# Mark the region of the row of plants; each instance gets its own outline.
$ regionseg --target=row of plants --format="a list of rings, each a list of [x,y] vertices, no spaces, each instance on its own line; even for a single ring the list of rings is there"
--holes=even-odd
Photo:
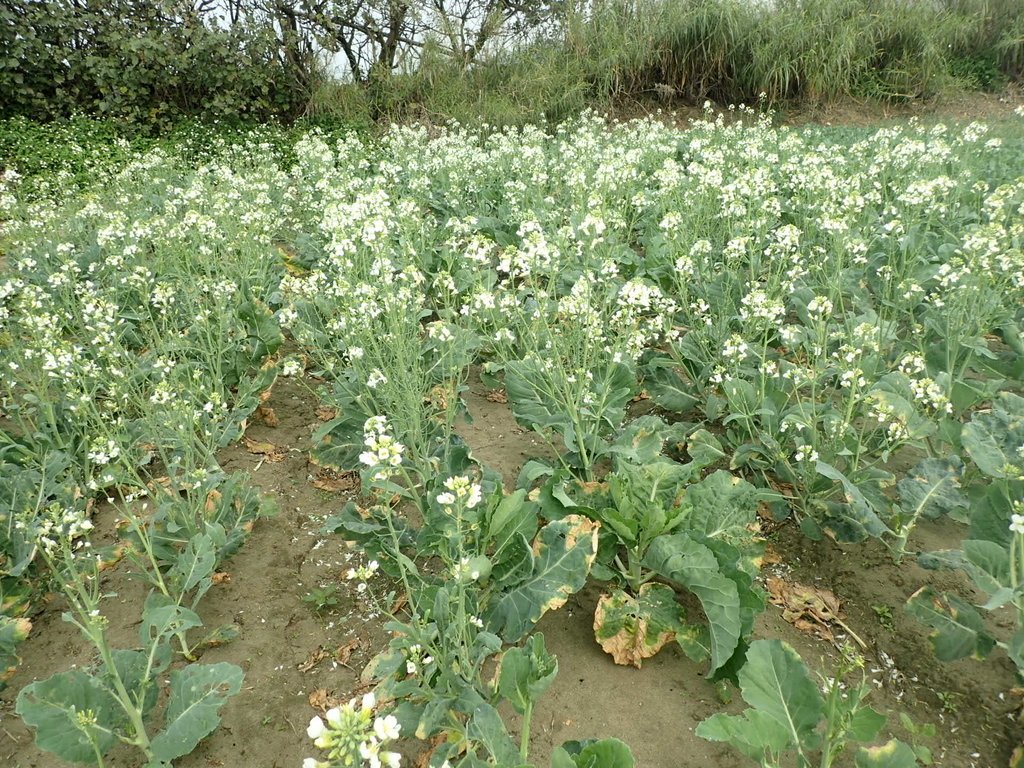
[[[322,403],[337,414],[314,434],[313,460],[327,468],[361,471],[362,494],[329,520],[328,529],[365,549],[368,564],[355,573],[380,606],[406,605],[390,622],[392,645],[371,664],[375,695],[313,720],[308,734],[324,752],[313,765],[396,764],[398,736],[432,740],[431,766],[529,766],[531,713],[558,669],[534,625],[593,578],[604,588],[595,615],[595,638],[617,663],[638,666],[670,642],[708,665],[713,678],[736,680],[751,709],[739,717],[715,715],[698,730],[765,764],[832,765],[851,742],[874,743],[886,720],[866,704],[868,683],[819,689],[795,653],[779,641],[751,640],[754,619],[764,608],[757,513],[794,520],[807,536],[883,542],[895,559],[966,571],[991,598],[980,609],[1018,608],[1013,637],[998,636],[962,598],[925,589],[912,597],[908,609],[930,626],[939,658],[983,655],[999,644],[1020,663],[1020,537],[1024,531],[1020,331],[1024,293],[1020,211],[1024,197],[1019,133],[996,138],[982,125],[887,128],[845,139],[815,129],[791,130],[742,110],[738,121],[709,117],[684,132],[652,120],[612,126],[592,116],[556,129],[488,132],[397,127],[376,141],[310,133],[283,154],[267,143],[243,145],[194,170],[162,148],[141,156],[119,173],[117,194],[99,190],[56,203],[13,200],[5,256],[19,272],[2,285],[4,412],[10,420],[6,491],[26,512],[9,518],[4,584],[23,585],[31,562],[72,564],[88,518],[79,512],[47,527],[52,503],[87,512],[89,497],[119,497],[134,568],[153,580],[141,671],[114,657],[102,667],[144,711],[154,670],[167,668],[171,644],[188,657],[196,607],[214,570],[263,503],[239,480],[231,520],[210,519],[233,482],[217,475],[216,451],[237,437],[279,368],[266,363],[287,331],[298,347],[287,371],[310,370]],[[459,435],[471,375],[504,392],[515,419],[549,447],[512,479],[480,464]],[[138,724],[84,719],[74,759],[88,761],[121,734],[158,765],[186,752],[155,751]],[[552,758],[555,766],[629,766],[628,747],[608,739],[567,745]],[[968,524],[969,535],[955,552],[917,552],[913,533],[919,522],[943,514]],[[857,765],[910,766],[928,753],[895,740],[855,751]],[[680,592],[700,602],[703,618],[684,612]],[[94,598],[71,591],[68,603],[95,611]],[[75,677],[46,690],[91,689]],[[518,713],[518,740],[502,716]],[[138,513],[142,491],[156,513]],[[227,676],[210,690],[234,690]],[[100,575],[85,580],[99,596]]]
[[[284,339],[267,303],[282,267],[267,258],[274,215],[223,189],[236,176],[226,168],[199,172],[156,151],[133,161],[110,179],[117,193],[63,205],[30,205],[28,215],[8,233],[6,253],[12,267],[2,285],[3,430],[0,434],[0,543],[4,666],[9,676],[35,600],[51,590],[64,598],[63,619],[79,629],[94,657],[91,662],[21,688],[15,710],[36,732],[36,744],[66,761],[101,765],[114,746],[127,745],[141,751],[137,764],[169,766],[217,727],[224,702],[242,689],[243,670],[232,663],[200,663],[201,651],[238,635],[233,626],[204,627],[200,606],[226,560],[240,548],[255,521],[274,512],[244,475],[222,471],[216,453],[238,437],[279,373],[273,356]],[[146,590],[137,640],[110,624],[103,607],[111,596],[103,571],[123,560]],[[102,511],[114,517],[115,544],[101,545],[93,518]],[[268,168],[245,179],[251,194],[270,187],[274,175]]]
[[[744,721],[714,718],[700,732],[770,762],[795,747],[802,762],[817,747],[828,766],[848,740],[872,740],[882,725],[856,697],[844,713],[804,695],[812,683],[785,648],[765,645],[747,667],[749,634],[765,599],[757,583],[756,504],[768,504],[777,518],[793,515],[807,534],[851,541],[877,537],[901,561],[918,521],[947,513],[965,521],[978,515],[962,487],[990,492],[975,468],[991,463],[980,412],[1007,383],[1020,379],[1020,318],[1019,180],[991,187],[987,154],[1001,148],[978,124],[952,135],[944,129],[878,132],[825,164],[803,137],[759,121],[746,126],[707,121],[681,137],[647,123],[643,141],[622,143],[616,130],[565,129],[532,153],[531,133],[469,141],[458,133],[429,141],[400,129],[376,178],[340,187],[323,179],[366,158],[318,144],[315,185],[325,189],[321,227],[291,259],[280,316],[328,384],[320,397],[339,414],[315,435],[314,460],[336,469],[363,469],[365,491],[389,503],[349,507],[330,527],[360,544],[404,586],[411,606],[427,603],[428,634],[403,621],[389,671],[401,677],[423,647],[439,669],[477,667],[483,659],[449,664],[451,627],[431,625],[437,614],[467,615],[506,642],[515,642],[559,595],[502,596],[524,577],[566,594],[582,587],[587,568],[542,579],[532,555],[548,552],[531,521],[514,561],[534,564],[507,582],[509,546],[481,515],[446,509],[453,483],[470,484],[483,497],[502,482],[470,463],[456,432],[470,363],[480,364],[484,382],[505,388],[514,417],[549,445],[556,462],[529,461],[516,483],[545,521],[599,526],[590,574],[609,585],[595,616],[596,639],[620,663],[637,664],[671,640],[725,677],[745,668],[748,688],[776,678],[792,683]],[[426,738],[441,732],[466,751],[474,712],[443,700],[444,724],[422,693],[394,687],[401,727]],[[970,631],[989,649],[994,642],[948,597],[933,601],[925,591],[909,607],[941,633]],[[479,582],[484,593],[468,607],[409,580],[439,558],[446,578]],[[922,559],[1002,574],[999,608],[1017,592],[1003,556],[994,562],[921,554]],[[913,765],[919,754],[894,742],[857,753],[861,764]],[[1019,487],[992,491],[1005,542]],[[700,600],[708,624],[688,624],[675,594],[685,589]],[[802,700],[809,709],[803,723],[783,739],[778,729]],[[630,416],[630,402],[643,391],[660,415]],[[888,470],[893,456],[920,458],[903,478]]]

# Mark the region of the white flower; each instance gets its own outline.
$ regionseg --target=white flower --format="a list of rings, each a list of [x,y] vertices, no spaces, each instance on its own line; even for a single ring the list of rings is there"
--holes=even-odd
[[[377,737],[381,741],[394,740],[399,738],[401,727],[394,715],[389,715],[383,718],[376,718],[374,724],[374,731]]]
[[[326,729],[325,725],[319,716],[315,716],[310,721],[307,730],[307,735],[312,739],[317,739],[325,733]]]
[[[455,497],[453,493],[449,492],[443,492],[437,496],[437,501],[440,505],[445,506],[449,506],[455,504]]]
[[[1015,534],[1024,535],[1024,514],[1017,514],[1015,513],[1011,515],[1010,531]]]
[[[372,691],[367,693],[362,696],[362,709],[367,710],[372,710],[375,705],[375,695]]]

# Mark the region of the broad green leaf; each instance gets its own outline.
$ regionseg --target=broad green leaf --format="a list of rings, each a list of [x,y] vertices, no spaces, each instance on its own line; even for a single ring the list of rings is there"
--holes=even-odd
[[[566,742],[552,754],[551,768],[634,768],[635,761],[629,747],[623,742],[613,737],[599,740],[574,741]]]
[[[1019,674],[1024,674],[1024,628],[1019,628],[1012,636],[1006,646],[1007,654],[1017,667]]]
[[[687,487],[683,501],[684,508],[690,508],[685,530],[707,538],[723,538],[729,541],[748,541],[751,537],[747,527],[755,522],[758,497],[758,491],[749,483],[720,469],[697,483]]]
[[[366,419],[358,413],[347,411],[340,414],[335,418],[323,424],[314,431],[310,453],[311,460],[319,466],[339,471],[353,471],[361,468],[359,457],[364,449],[364,440],[363,429]]]
[[[1009,526],[1013,512],[1012,499],[1024,498],[1024,481],[1004,481],[1000,483],[992,483],[986,488],[979,488],[971,494],[969,539],[990,541],[1009,549],[1012,536]]]
[[[510,407],[515,418],[522,426],[535,431],[554,429],[562,435],[567,448],[575,450],[575,436],[571,423],[566,414],[552,404],[550,397],[544,390],[547,377],[539,363],[531,361],[514,361],[507,364],[505,370],[505,385]]]
[[[748,709],[740,715],[715,714],[699,723],[695,731],[696,735],[706,740],[728,743],[748,757],[759,761],[766,753],[776,755],[793,746],[787,730],[780,727],[778,722],[765,712],[753,709]]]
[[[906,606],[907,612],[934,630],[929,639],[937,658],[942,661],[950,661],[970,656],[983,659],[994,648],[995,642],[985,630],[982,618],[973,607],[954,595],[937,593],[930,587],[924,587],[909,598]]]
[[[154,591],[148,596],[144,605],[142,620],[139,632],[142,647],[147,648],[154,643],[158,643],[170,636],[202,625],[202,621],[196,613],[173,602],[161,593]]]
[[[869,706],[860,706],[849,722],[848,737],[856,741],[867,742],[875,739],[887,720],[886,716],[880,713]]]
[[[713,552],[723,575],[735,583],[739,599],[741,622],[741,637],[748,635],[752,631],[756,617],[764,611],[766,594],[757,583],[760,573],[760,559],[764,548],[759,544],[748,545],[742,549],[724,540],[713,538],[705,538],[701,542]]]
[[[956,456],[949,459],[924,459],[906,476],[897,483],[901,506],[907,519],[916,519],[921,516],[931,519],[968,507],[968,502],[960,490],[960,482],[963,472],[963,464]]]
[[[691,410],[698,402],[695,388],[684,380],[676,369],[670,365],[659,364],[648,367],[644,373],[643,386],[652,400],[660,407],[677,414],[682,414]]]
[[[545,612],[561,607],[569,596],[583,587],[597,553],[599,524],[578,515],[569,515],[559,520],[550,522],[539,531],[531,553],[530,568],[518,582],[504,585],[496,594],[492,594],[484,617],[489,629],[511,643],[522,637],[540,618]]]
[[[964,540],[961,545],[964,556],[968,564],[968,568],[975,583],[985,592],[990,595],[994,595],[1004,588],[1012,590],[1010,571],[1010,554],[1007,549],[993,542],[973,540]]]
[[[16,711],[23,721],[36,730],[35,744],[41,749],[50,752],[65,761],[80,763],[95,763],[94,742],[103,755],[118,742],[116,731],[124,725],[124,714],[114,697],[98,679],[82,671],[75,670],[56,674],[45,680],[33,683],[22,689],[17,698]]]
[[[640,669],[643,659],[652,657],[679,632],[686,630],[684,611],[677,601],[674,590],[670,586],[648,582],[640,587],[639,596],[633,597],[620,589],[611,595],[602,595],[596,609],[594,623],[595,637],[603,649],[612,656],[616,664],[632,665]]]
[[[625,417],[626,407],[636,393],[637,383],[633,365],[624,362],[610,364],[603,369],[595,371],[591,387],[595,397],[596,403],[593,407],[594,416],[599,419],[598,430],[602,433],[619,429]]]
[[[785,643],[777,640],[760,640],[752,643],[747,653],[747,661],[739,673],[739,686],[744,700],[754,708],[771,718],[786,733],[791,744],[811,749],[818,744],[818,736],[815,731],[823,715],[824,704],[822,696],[796,651]]]
[[[156,704],[159,691],[159,686],[156,677],[169,663],[171,654],[168,644],[161,644],[156,650],[156,657],[152,664],[147,653],[139,650],[115,649],[111,653],[115,667],[125,688],[145,718]]]
[[[740,639],[742,626],[741,606],[737,585],[721,572],[721,568],[712,550],[684,533],[658,537],[650,546],[644,560],[644,565],[664,577],[687,588],[699,598],[710,625],[712,648],[711,670],[716,670],[731,657]]]
[[[466,730],[468,738],[481,744],[499,764],[511,766],[520,766],[519,752],[508,733],[500,715],[495,708],[486,703],[480,703],[473,711],[468,721]]]
[[[242,688],[243,671],[233,664],[223,662],[214,664],[192,664],[171,673],[169,698],[165,715],[165,728],[151,742],[152,752],[157,759],[168,763],[191,752],[201,740],[214,731],[220,722],[219,711],[228,698],[238,693]]]
[[[522,648],[513,647],[506,651],[501,658],[498,680],[498,692],[503,698],[507,699],[516,711],[523,714],[530,705],[538,700],[555,679],[558,669],[557,659],[547,652],[542,634],[535,634],[530,637]]]
[[[216,563],[216,552],[213,539],[208,534],[200,533],[192,537],[172,568],[169,575],[176,585],[181,596],[186,595],[203,582],[207,581],[197,598],[207,591],[210,585],[209,578],[213,573]]]
[[[487,516],[487,536],[490,540],[501,541],[509,536],[508,531],[520,530],[520,521],[527,516],[524,511],[524,506],[532,506],[531,502],[526,502],[526,490],[520,489],[510,494],[502,496],[489,512]]]
[[[881,746],[861,748],[856,752],[854,761],[856,768],[916,768],[918,764],[914,749],[902,742],[894,739]]]
[[[1018,453],[1020,446],[1024,444],[1024,398],[1005,391],[998,396],[991,412],[976,412],[970,422],[963,427],[962,440],[964,448],[983,473],[994,478],[1008,478],[1019,477],[1024,460]]]
[[[661,455],[664,444],[667,426],[663,420],[655,416],[645,415],[634,420],[625,427],[616,439],[613,445],[609,448],[609,452],[622,459],[638,464],[645,464],[653,461]]]
[[[849,526],[852,536],[842,537],[860,539],[868,536],[876,538],[891,532],[878,515],[860,489],[841,472],[830,464],[820,461],[816,462],[816,472],[841,484],[845,495],[845,504],[839,516],[844,528]]]
[[[717,437],[704,429],[698,429],[690,435],[686,446],[687,452],[693,462],[702,467],[710,466],[725,459],[727,455]]]

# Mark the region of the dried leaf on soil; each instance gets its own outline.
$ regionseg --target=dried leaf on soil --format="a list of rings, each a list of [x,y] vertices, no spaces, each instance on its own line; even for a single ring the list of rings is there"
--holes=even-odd
[[[508,397],[505,391],[500,389],[496,389],[490,391],[485,397],[486,400],[493,403],[504,404],[508,402]]]
[[[263,456],[267,462],[276,463],[282,461],[287,455],[287,449],[268,442],[257,441],[246,437],[243,442],[248,452],[257,455]]]
[[[783,618],[800,630],[815,634],[829,642],[836,643],[830,624],[837,624],[851,636],[862,648],[866,644],[839,618],[840,602],[837,596],[828,589],[812,587],[769,576],[766,582],[770,602],[783,608]]]
[[[355,471],[339,473],[329,469],[322,469],[311,483],[318,489],[331,492],[344,492],[353,490],[359,488],[359,475]]]
[[[304,673],[312,670],[321,662],[331,655],[321,646],[310,652],[305,661],[296,667],[299,671]]]
[[[404,595],[399,595],[388,612],[392,615],[397,615],[408,603],[408,598]]]
[[[331,695],[326,688],[321,688],[315,690],[309,694],[308,699],[309,704],[322,715],[326,713],[327,710],[341,705],[341,700]]]
[[[273,408],[264,404],[260,404],[255,411],[255,417],[259,419],[264,424],[269,427],[275,427],[279,424],[279,420]]]
[[[335,651],[334,656],[334,660],[340,664],[347,664],[351,657],[354,651],[360,647],[361,642],[357,637],[338,647]]]
[[[315,414],[318,420],[324,422],[334,419],[337,415],[337,410],[328,406],[321,405],[316,408]]]
[[[760,559],[761,566],[773,565],[782,563],[783,561],[781,555],[774,549],[770,543],[765,543],[764,551]]]

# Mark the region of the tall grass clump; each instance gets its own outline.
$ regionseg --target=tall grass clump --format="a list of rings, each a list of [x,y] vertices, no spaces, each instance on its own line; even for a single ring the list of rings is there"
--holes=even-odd
[[[314,98],[310,114],[352,119],[484,122],[497,126],[560,120],[590,107],[601,109],[640,103],[714,100],[720,103],[828,103],[850,98],[905,103],[958,90],[997,90],[1024,74],[1024,5],[1016,0],[596,0],[568,8],[558,22],[519,46],[496,49],[467,66],[444,55],[428,42],[412,67],[380,78],[370,88],[354,84],[325,86]]]

